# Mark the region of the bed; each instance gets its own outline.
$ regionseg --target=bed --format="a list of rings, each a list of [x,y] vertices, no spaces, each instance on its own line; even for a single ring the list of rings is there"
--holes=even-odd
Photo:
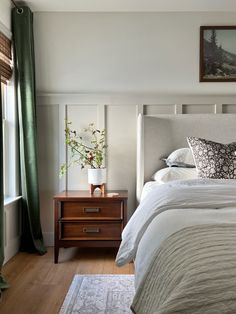
[[[184,313],[189,314],[212,313],[236,313],[236,179],[209,179],[203,178],[175,180],[161,184],[150,180],[154,172],[164,167],[161,158],[167,156],[174,150],[188,145],[186,141],[186,136],[207,138],[213,141],[225,143],[235,142],[236,136],[236,114],[220,115],[209,114],[199,115],[177,115],[139,116],[138,121],[137,178],[137,201],[140,203],[123,232],[121,245],[116,260],[117,265],[121,266],[134,260],[135,266],[135,283],[136,293],[131,308],[135,314],[165,314]]]

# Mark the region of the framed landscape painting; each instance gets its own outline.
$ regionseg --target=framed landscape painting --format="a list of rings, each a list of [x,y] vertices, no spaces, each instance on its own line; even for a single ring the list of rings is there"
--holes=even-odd
[[[201,26],[200,29],[200,82],[236,82],[236,26]]]

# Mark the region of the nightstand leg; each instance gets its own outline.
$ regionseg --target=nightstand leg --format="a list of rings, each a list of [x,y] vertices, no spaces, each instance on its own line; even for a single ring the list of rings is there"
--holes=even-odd
[[[58,262],[59,252],[59,248],[56,244],[54,247],[54,263],[57,264]]]
[[[62,204],[58,201],[54,200],[54,263],[56,264],[58,263],[59,249],[59,220],[59,212],[61,205]]]
[[[97,185],[90,184],[89,186],[90,194],[92,195],[97,187],[98,189],[99,187],[101,194],[103,194],[104,196],[105,192],[105,184]]]

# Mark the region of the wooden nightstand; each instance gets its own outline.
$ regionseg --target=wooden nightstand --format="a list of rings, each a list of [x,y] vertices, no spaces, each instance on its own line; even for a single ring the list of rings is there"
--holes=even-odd
[[[54,262],[58,264],[59,247],[119,247],[121,240],[121,234],[124,227],[127,222],[127,207],[128,191],[107,191],[104,195],[97,193],[90,195],[89,191],[65,191],[54,196],[54,223],[55,231],[54,254]],[[112,195],[112,193],[118,193],[118,195]]]

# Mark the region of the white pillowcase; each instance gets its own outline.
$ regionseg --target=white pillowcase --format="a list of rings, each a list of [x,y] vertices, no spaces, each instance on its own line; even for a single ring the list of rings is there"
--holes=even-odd
[[[194,166],[195,164],[192,152],[190,148],[181,148],[174,151],[170,154],[166,160],[167,165],[170,166],[175,166],[182,165],[184,168],[185,164],[187,166]]]
[[[171,167],[167,167],[169,168],[164,168],[156,172],[152,177],[152,179],[161,184],[176,180],[189,180],[198,178],[198,176],[196,168],[187,168]]]

